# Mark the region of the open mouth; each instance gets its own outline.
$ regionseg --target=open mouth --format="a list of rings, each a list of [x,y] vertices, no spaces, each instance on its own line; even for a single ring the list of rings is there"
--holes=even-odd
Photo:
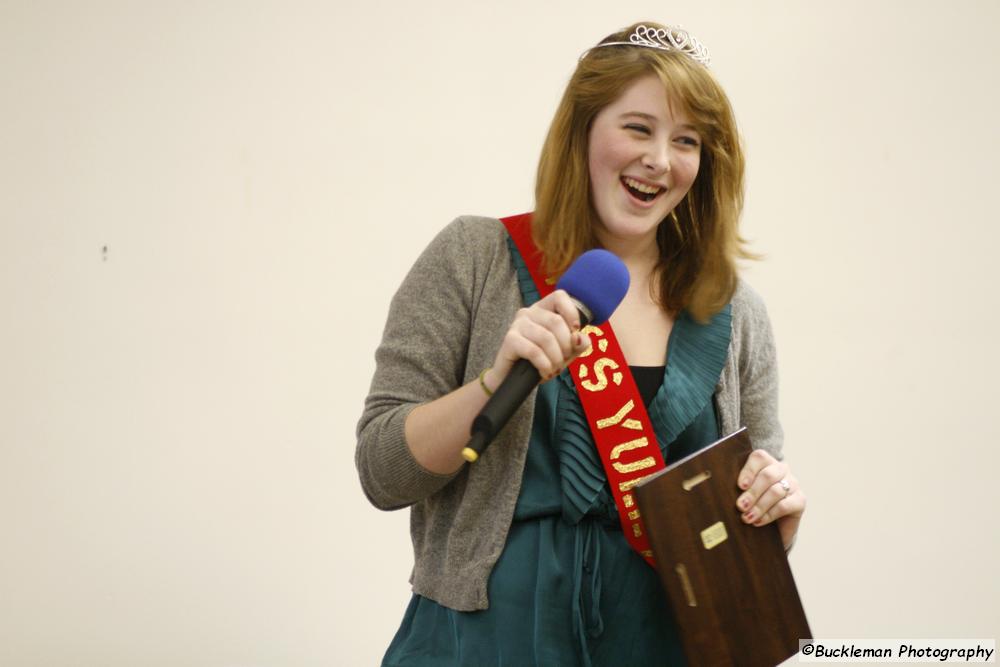
[[[654,199],[666,189],[660,187],[647,185],[629,177],[623,176],[620,180],[630,195],[643,202],[648,202]]]

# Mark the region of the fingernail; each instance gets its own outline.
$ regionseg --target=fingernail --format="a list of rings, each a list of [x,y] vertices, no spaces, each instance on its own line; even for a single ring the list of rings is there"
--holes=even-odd
[[[744,510],[748,509],[750,505],[749,497],[744,496],[740,498],[739,503],[739,507]]]
[[[744,477],[739,480],[738,484],[740,488],[745,490],[749,485],[749,479]]]
[[[752,510],[744,514],[744,520],[749,523],[750,523],[754,522],[755,518],[755,514],[756,514],[754,510]]]
[[[580,347],[582,343],[582,335],[578,332],[574,334],[573,341],[575,347]]]

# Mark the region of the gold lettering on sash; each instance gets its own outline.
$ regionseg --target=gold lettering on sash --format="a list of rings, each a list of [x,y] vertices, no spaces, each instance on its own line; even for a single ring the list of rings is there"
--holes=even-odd
[[[636,520],[640,518],[640,514],[639,510],[634,510],[629,512],[627,516],[631,520]]]
[[[587,334],[588,336],[595,335],[599,337],[604,337],[604,332],[598,326],[588,325],[581,330],[581,333]],[[597,342],[601,352],[605,352],[607,348],[607,341],[603,339]],[[579,355],[580,358],[584,358],[590,356],[593,352],[593,345]]]
[[[651,558],[653,557],[653,554],[651,550],[643,550],[641,553],[644,557]]]
[[[620,367],[616,362],[608,358],[600,358],[593,365],[594,373],[597,379],[596,382],[588,379],[584,380],[580,383],[583,388],[593,392],[603,391],[608,386],[608,381],[604,368],[616,369]],[[616,385],[620,385],[622,378],[622,373],[615,372],[613,379]],[[585,366],[581,366],[580,377],[585,378],[584,370]]]
[[[637,537],[641,537],[643,533],[640,524],[636,523],[632,524],[632,528],[634,536]]]
[[[611,452],[609,458],[612,460],[617,460],[622,453],[647,446],[648,444],[648,440],[644,435],[643,437],[620,444],[614,447]]]
[[[634,408],[634,402],[630,399],[615,415],[602,419],[597,420],[596,424],[598,429],[604,429],[618,424],[624,418],[626,414]]]
[[[623,374],[617,371],[619,364],[611,359],[603,356],[593,364],[593,369],[596,376],[596,381],[587,380],[580,383],[582,387],[593,392],[602,391],[608,386],[608,379],[603,369],[610,368],[614,371],[611,375],[611,380],[616,386],[620,386],[624,378]],[[589,325],[580,330],[593,338],[597,348],[603,353],[607,352],[609,345],[604,333],[599,327]],[[583,380],[588,377],[589,373],[587,366],[581,364],[578,373],[579,378]],[[591,345],[588,349],[579,355],[580,359],[588,357],[593,353],[595,345]]]
[[[622,427],[631,430],[642,430],[642,424],[637,420],[632,418],[624,419],[626,415],[634,409],[634,401],[630,399],[615,415],[596,421],[597,429],[602,429],[617,425],[621,423]]]
[[[637,485],[645,481],[654,475],[650,474],[631,480],[624,481],[619,483],[619,490],[624,493],[629,491]]]
[[[632,493],[625,493],[622,497],[623,502],[625,507],[630,508],[634,506],[634,499]]]
[[[631,463],[625,464],[618,462],[614,462],[612,465],[618,472],[626,474],[653,467],[657,464],[652,455],[641,460]]]

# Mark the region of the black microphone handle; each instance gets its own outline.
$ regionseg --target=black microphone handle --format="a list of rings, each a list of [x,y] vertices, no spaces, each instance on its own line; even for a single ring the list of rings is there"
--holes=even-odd
[[[540,373],[528,359],[519,359],[476,417],[471,426],[471,439],[461,453],[468,463],[475,462],[497,434],[527,397],[540,380]],[[589,322],[591,312],[577,303],[582,326],[586,326]]]
[[[540,379],[539,371],[526,359],[519,359],[476,417],[471,426],[472,439],[463,451],[463,457],[471,462],[475,461],[538,383]],[[475,455],[470,455],[470,450]]]

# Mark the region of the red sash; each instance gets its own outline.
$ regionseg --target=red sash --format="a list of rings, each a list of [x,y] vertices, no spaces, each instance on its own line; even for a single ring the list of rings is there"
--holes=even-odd
[[[588,334],[593,345],[591,349],[571,362],[568,367],[574,382],[616,503],[625,536],[630,544],[651,566],[655,563],[631,489],[638,483],[666,466],[646,409],[610,324],[606,323],[598,327],[589,325],[582,330]],[[554,291],[553,283],[542,274],[541,255],[531,237],[531,213],[501,219],[518,249],[541,297]]]

